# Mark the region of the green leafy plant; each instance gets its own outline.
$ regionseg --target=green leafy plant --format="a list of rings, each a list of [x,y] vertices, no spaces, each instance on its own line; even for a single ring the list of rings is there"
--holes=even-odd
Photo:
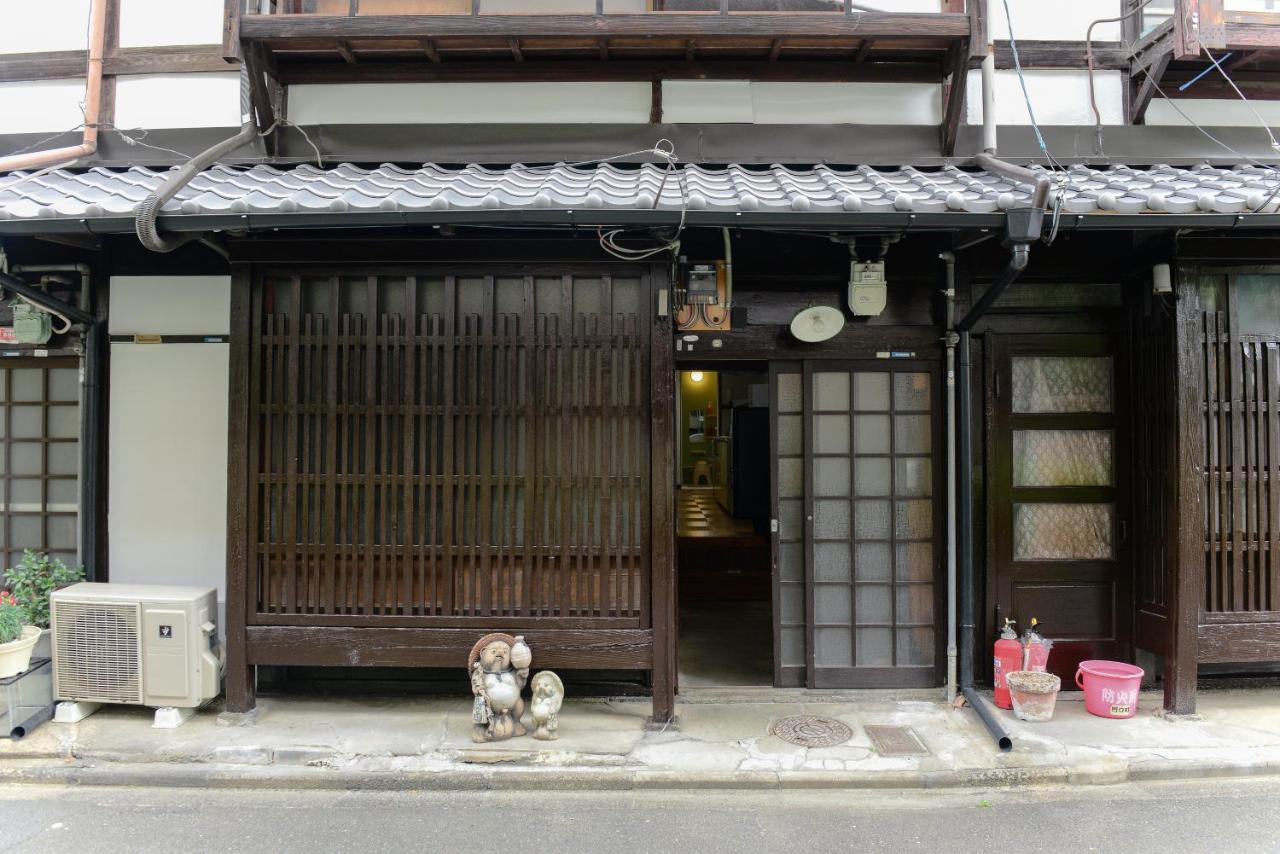
[[[25,613],[12,594],[0,592],[0,644],[5,644],[18,639],[21,635],[22,629],[25,623]]]
[[[59,559],[30,550],[25,550],[22,558],[18,565],[4,571],[5,586],[10,590],[25,613],[25,622],[43,628],[48,628],[50,623],[50,596],[55,590],[83,580],[85,576],[83,567],[69,568]]]

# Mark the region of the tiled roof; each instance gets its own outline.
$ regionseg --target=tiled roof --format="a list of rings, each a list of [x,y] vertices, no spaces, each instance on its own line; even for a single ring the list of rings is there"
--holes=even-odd
[[[289,168],[214,166],[196,178],[163,209],[165,215],[509,211],[568,210],[638,210],[752,212],[994,213],[1027,203],[1031,189],[988,173],[957,168],[878,170],[867,166],[810,168],[684,165],[669,175],[663,165],[455,167],[428,164],[416,169],[385,164],[372,170],[344,163],[327,169],[305,164]],[[1157,165],[1143,170],[1119,165],[1103,169],[1073,167],[1065,173],[1065,213],[1249,213],[1266,204],[1265,213],[1280,209],[1280,194],[1271,195],[1280,182],[1280,172],[1257,166],[1177,168]],[[136,166],[125,170],[94,168],[81,172],[61,170],[25,180],[21,171],[0,176],[0,221],[130,216],[136,204],[161,182],[166,173]]]

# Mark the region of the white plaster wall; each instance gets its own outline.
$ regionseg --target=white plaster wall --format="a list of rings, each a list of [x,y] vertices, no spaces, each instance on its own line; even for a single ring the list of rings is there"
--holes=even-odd
[[[86,47],[89,13],[89,0],[37,0],[31,3],[20,0],[0,0],[0,54],[72,50],[82,50]]]
[[[518,83],[435,83],[291,85],[289,96],[289,120],[299,124],[405,123],[416,124],[461,123],[643,123],[649,120],[651,89],[649,82],[605,83],[596,82]]]
[[[1177,106],[1195,123],[1205,126],[1256,126],[1260,135],[1266,136],[1258,118],[1246,103],[1239,100],[1215,99],[1177,99]],[[1145,119],[1146,125],[1173,125],[1190,126],[1188,121],[1176,112],[1166,99],[1155,97],[1149,104]],[[1266,101],[1251,98],[1250,102],[1266,123],[1274,129],[1280,125],[1280,101]]]
[[[930,84],[763,82],[745,81],[663,81],[663,121],[671,123],[840,124],[877,124],[936,125],[940,120],[940,89]]]
[[[238,72],[224,73],[201,73],[125,76],[117,79],[115,126],[123,129],[140,128],[234,127],[240,126],[240,89]]]
[[[115,343],[111,345],[110,451],[109,456],[109,539],[111,579],[118,582],[185,584],[217,587],[220,601],[225,600],[226,488],[229,346],[225,344],[145,344]],[[202,332],[224,333],[228,326],[227,305],[230,284],[228,277],[115,277],[111,283],[110,329],[114,331],[171,333],[200,326]]]
[[[56,132],[75,127],[83,122],[82,102],[84,97],[85,80],[81,79],[57,79],[51,80],[0,83],[0,133]],[[68,136],[63,144],[72,145],[81,142],[78,136]]]
[[[669,80],[662,83],[662,120],[668,123],[752,123],[754,119],[751,80]]]
[[[1007,0],[1012,20],[1015,40],[1084,40],[1089,24],[1094,20],[1117,17],[1120,13],[1119,0],[1072,0],[1064,3],[1051,0]],[[992,39],[1001,40],[1009,38],[1009,21],[1003,0],[987,0],[989,19],[989,32]],[[1119,41],[1121,32],[1119,23],[1098,24],[1094,29],[1093,38],[1097,41]]]
[[[1024,70],[1028,93],[1039,125],[1093,125],[1095,120],[1090,106],[1087,72],[1074,70]],[[998,125],[1029,125],[1030,119],[1016,70],[998,70],[995,77],[996,113]],[[1124,124],[1122,80],[1119,71],[1097,71],[1094,76],[1098,107],[1104,124]],[[982,124],[981,71],[970,71],[966,101],[967,123]]]
[[[224,9],[224,0],[120,0],[120,43],[122,47],[131,47],[157,45],[221,44]]]

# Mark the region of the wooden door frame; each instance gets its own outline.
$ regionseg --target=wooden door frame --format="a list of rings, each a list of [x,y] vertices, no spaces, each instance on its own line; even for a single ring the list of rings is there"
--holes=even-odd
[[[984,401],[985,510],[986,515],[985,642],[988,649],[994,644],[1003,618],[1010,612],[1000,610],[1002,568],[1013,561],[1001,550],[1012,543],[1012,426],[1000,403],[1010,399],[1012,389],[1000,389],[1006,362],[1016,355],[1080,356],[1109,355],[1113,360],[1113,403],[1114,437],[1112,453],[1115,511],[1112,530],[1116,567],[1112,622],[1118,655],[1132,661],[1134,653],[1134,622],[1135,614],[1132,506],[1129,449],[1131,426],[1128,420],[1129,379],[1125,338],[1119,331],[1093,333],[987,334],[984,349],[985,394]],[[1081,500],[1090,501],[1089,488],[1079,487]],[[1010,439],[1006,446],[1000,441],[1006,433]]]

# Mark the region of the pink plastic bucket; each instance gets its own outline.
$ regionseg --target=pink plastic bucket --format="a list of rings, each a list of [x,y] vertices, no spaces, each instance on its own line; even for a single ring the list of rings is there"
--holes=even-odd
[[[1139,667],[1123,663],[1104,660],[1087,660],[1079,663],[1075,679],[1077,685],[1084,691],[1086,710],[1094,715],[1105,718],[1124,719],[1136,715],[1139,689],[1144,670]]]

